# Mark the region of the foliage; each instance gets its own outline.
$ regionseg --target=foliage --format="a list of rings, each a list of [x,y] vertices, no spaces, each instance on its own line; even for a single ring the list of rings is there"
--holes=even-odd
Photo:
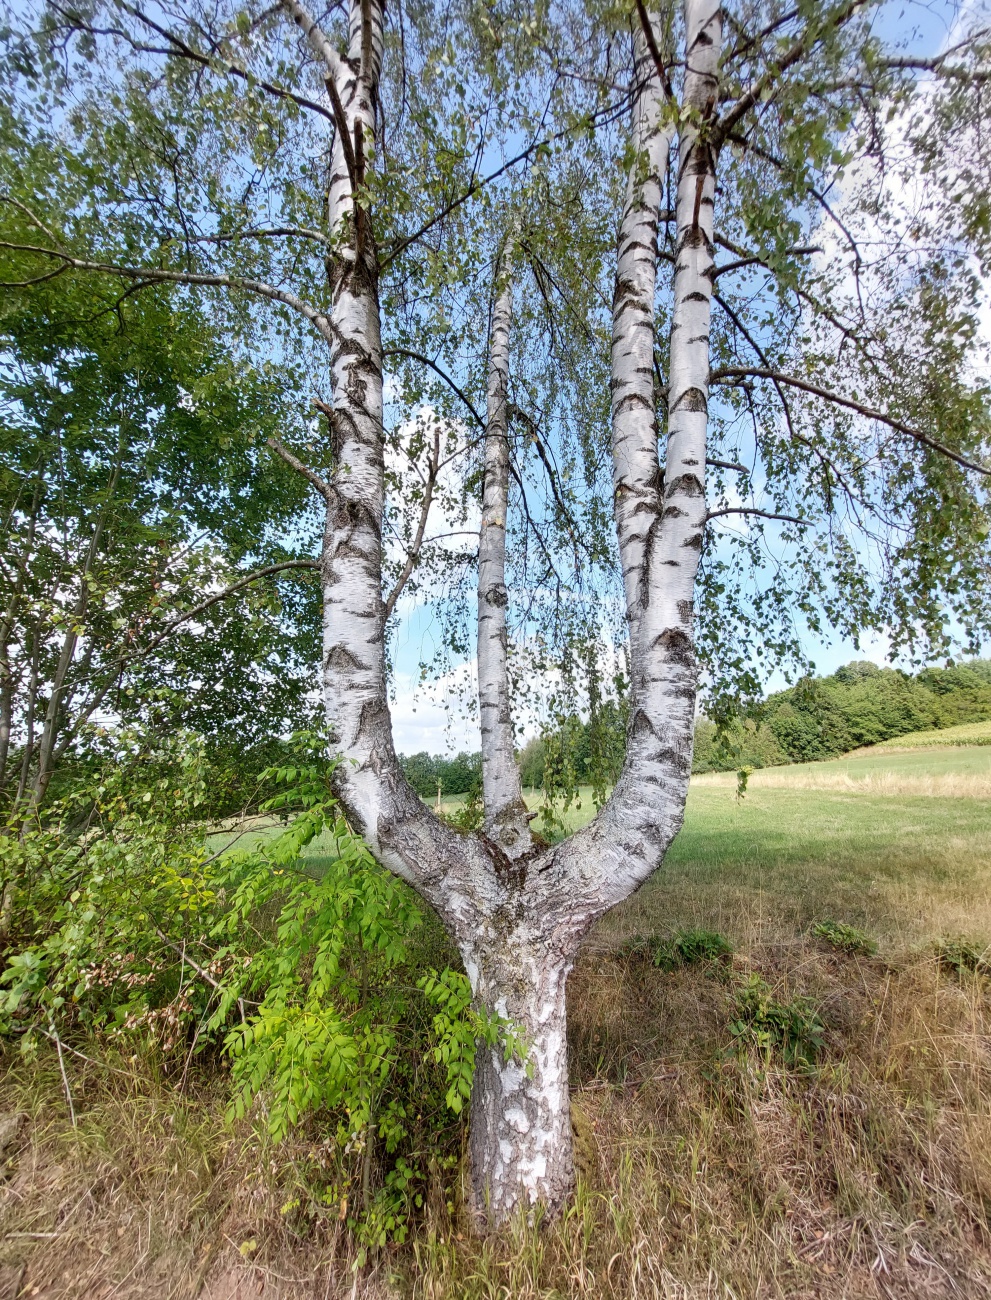
[[[442,795],[463,795],[479,790],[481,785],[481,754],[462,752],[451,758],[421,752],[408,757],[401,756],[402,767],[408,781],[421,797],[430,800],[435,799],[439,788]]]
[[[944,938],[936,941],[934,947],[939,965],[961,976],[974,974],[991,976],[991,946],[975,941],[963,938]]]
[[[463,804],[459,807],[450,812],[442,813],[443,819],[458,829],[468,833],[479,830],[484,825],[484,807],[477,786],[472,788]]]
[[[744,707],[742,711],[726,719],[721,727],[704,716],[697,723],[693,771],[702,772],[828,760],[861,746],[868,746],[922,729],[949,727],[991,718],[991,661],[974,660],[944,668],[930,667],[914,676],[867,662],[853,662],[822,678],[805,678],[794,686]]]
[[[721,968],[727,967],[733,952],[733,946],[727,938],[720,933],[700,928],[678,929],[673,935],[665,937],[637,938],[625,945],[623,951],[630,956],[645,956],[659,969],[669,972],[685,967],[697,966]]]
[[[111,306],[97,281],[85,280],[41,287],[27,299],[11,296],[0,315],[0,495],[6,563],[0,578],[0,806],[42,801],[59,766],[88,761],[93,721],[110,713],[122,723],[196,730],[219,749],[256,744],[310,721],[310,665],[316,657],[315,585],[308,571],[297,568],[242,586],[234,600],[215,597],[257,568],[304,557],[313,535],[301,516],[306,490],[286,468],[272,466],[264,439],[289,425],[295,375],[291,368],[246,364],[209,314],[173,287],[159,287]],[[40,183],[37,159],[12,139],[10,167],[18,158],[26,170],[17,184]]]
[[[849,924],[828,919],[813,924],[810,932],[813,936],[821,939],[841,951],[852,954],[873,955],[877,952],[877,942],[860,929]]]
[[[814,1062],[825,1043],[825,1027],[812,1000],[803,994],[796,995],[788,1002],[779,1002],[771,988],[757,972],[752,972],[736,990],[733,1001],[733,1018],[730,1023],[730,1031],[737,1051],[755,1050],[767,1061],[778,1054],[787,1066],[807,1066]]]
[[[328,1130],[339,1157],[339,1177],[325,1195],[350,1206],[349,1222],[367,1247],[401,1239],[420,1204],[430,1162],[452,1168],[461,1142],[457,1119],[470,1092],[476,1041],[522,1051],[509,1026],[475,1012],[466,976],[446,964],[447,944],[406,887],[378,865],[341,816],[330,791],[332,772],[317,736],[297,736],[291,761],[261,774],[277,791],[266,807],[288,821],[283,832],[248,849],[217,850],[209,844],[202,819],[205,762],[202,747],[179,739],[166,751],[151,751],[123,734],[114,758],[94,784],[81,786],[22,838],[0,838],[5,870],[17,873],[16,933],[2,977],[1,1027],[29,1048],[38,1034],[94,1033],[156,1045],[168,1072],[188,1070],[191,1059],[205,1052],[228,1058],[232,1076],[231,1118],[258,1113],[275,1142],[312,1120]],[[302,856],[319,841],[320,857]]]

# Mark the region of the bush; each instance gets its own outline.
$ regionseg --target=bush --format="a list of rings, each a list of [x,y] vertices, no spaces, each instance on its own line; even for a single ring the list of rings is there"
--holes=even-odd
[[[845,923],[827,919],[813,925],[810,932],[815,937],[822,939],[838,950],[852,954],[874,955],[877,950],[877,943],[864,932],[853,926]]]
[[[439,926],[401,882],[378,865],[338,812],[330,788],[332,770],[318,737],[296,737],[296,760],[263,775],[279,792],[267,807],[287,822],[281,834],[248,850],[211,851],[200,820],[202,751],[177,742],[167,754],[129,754],[22,840],[0,839],[0,859],[18,875],[16,945],[1,978],[0,1028],[29,1050],[37,1034],[67,1038],[80,1033],[132,1038],[158,1049],[166,1072],[184,1078],[194,1057],[210,1051],[231,1062],[231,1119],[257,1113],[275,1140],[318,1116],[336,1151],[337,1180],[327,1190],[366,1247],[401,1239],[422,1200],[429,1165],[453,1170],[461,1152],[460,1116],[469,1097],[476,1041],[517,1049],[509,1026],[474,1011],[467,977],[447,964],[451,954]],[[324,855],[317,860],[302,855],[319,835]]]

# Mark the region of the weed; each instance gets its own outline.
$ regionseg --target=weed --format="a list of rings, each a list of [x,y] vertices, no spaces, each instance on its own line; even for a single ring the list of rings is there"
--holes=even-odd
[[[479,790],[474,787],[468,794],[463,804],[453,810],[441,812],[442,818],[453,827],[463,832],[468,833],[480,830],[484,823],[484,810]]]
[[[720,933],[702,928],[679,929],[670,937],[638,937],[627,943],[622,951],[624,955],[648,958],[655,967],[667,972],[672,972],[683,967],[700,966],[723,967],[727,965],[733,951],[733,945]]]
[[[874,955],[877,950],[877,943],[863,931],[846,923],[827,919],[812,925],[811,930],[812,935],[823,940],[838,950],[851,954]]]
[[[949,939],[944,938],[935,941],[934,947],[939,965],[946,969],[954,971],[959,976],[974,974],[991,977],[991,946],[961,938]]]
[[[788,1003],[777,1000],[772,989],[758,973],[752,972],[737,989],[734,999],[735,1018],[730,1022],[730,1031],[738,1050],[757,1049],[767,1059],[778,1053],[786,1065],[792,1067],[812,1064],[824,1046],[825,1027],[812,1000],[804,995],[796,995]]]

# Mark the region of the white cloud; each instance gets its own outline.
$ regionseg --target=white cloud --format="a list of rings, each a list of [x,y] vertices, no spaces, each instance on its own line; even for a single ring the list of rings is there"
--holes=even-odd
[[[408,755],[425,751],[432,754],[455,753],[462,751],[474,752],[480,750],[480,735],[477,717],[470,713],[477,695],[477,667],[473,661],[459,666],[435,681],[425,683],[412,674],[397,673],[393,680],[390,704],[395,748],[400,753]]]

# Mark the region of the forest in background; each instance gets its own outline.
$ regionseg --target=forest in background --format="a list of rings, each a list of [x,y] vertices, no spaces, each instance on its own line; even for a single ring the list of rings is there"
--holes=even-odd
[[[863,661],[853,661],[826,677],[807,677],[761,701],[744,702],[736,715],[720,723],[703,714],[696,725],[693,771],[699,773],[821,761],[917,731],[942,728],[991,719],[991,660],[976,659],[942,668],[929,666],[915,675]],[[587,721],[573,715],[524,745],[519,754],[522,782],[528,791],[543,788],[549,763],[553,763],[552,786],[613,784],[622,765],[625,743],[625,708],[609,700]],[[423,752],[401,759],[408,780],[423,798],[436,797],[439,784],[443,795],[471,794],[480,787],[480,755],[462,752],[452,758]]]

